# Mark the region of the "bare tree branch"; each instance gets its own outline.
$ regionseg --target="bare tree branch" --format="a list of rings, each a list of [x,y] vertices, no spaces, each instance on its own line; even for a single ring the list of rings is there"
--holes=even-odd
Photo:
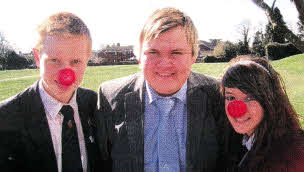
[[[302,0],[292,0],[292,2],[294,2],[296,7],[299,14],[299,19],[303,26],[304,24],[304,1]]]
[[[265,0],[251,0],[252,2],[263,10],[264,10],[269,22],[272,24],[273,28],[277,27],[278,24],[275,17],[273,8],[276,0],[274,0],[272,9],[263,1]],[[286,31],[286,39],[290,42],[294,44],[300,51],[304,52],[304,41],[303,41],[286,26],[283,26],[282,28],[285,33]],[[303,0],[295,0],[294,1],[296,4],[296,1],[303,1],[299,3],[304,5],[304,4]],[[303,11],[302,13],[304,13]]]

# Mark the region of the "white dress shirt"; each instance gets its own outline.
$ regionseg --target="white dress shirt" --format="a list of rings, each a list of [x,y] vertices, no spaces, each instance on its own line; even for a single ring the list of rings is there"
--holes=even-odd
[[[254,143],[255,138],[254,140],[254,134],[252,134],[249,138],[249,136],[245,134],[243,137],[242,144],[244,146],[246,146],[247,150],[250,151]]]
[[[63,105],[69,105],[73,108],[74,112],[74,118],[78,134],[79,143],[80,149],[81,159],[83,170],[83,172],[87,172],[87,160],[85,142],[82,127],[79,116],[78,107],[76,99],[77,90],[76,90],[68,104],[64,104],[58,101],[48,94],[43,87],[41,80],[39,82],[39,92],[44,106],[47,119],[51,134],[54,150],[56,155],[58,170],[58,172],[62,172],[62,140],[61,142],[62,136],[62,131],[63,115],[59,112]]]

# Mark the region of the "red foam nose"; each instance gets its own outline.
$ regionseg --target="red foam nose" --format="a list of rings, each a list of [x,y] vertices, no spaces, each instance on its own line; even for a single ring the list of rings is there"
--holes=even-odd
[[[242,101],[233,101],[228,104],[228,109],[227,107],[230,116],[237,118],[239,118],[243,116],[247,111],[247,107],[245,103]]]
[[[68,86],[72,84],[75,80],[75,72],[71,69],[63,69],[59,71],[58,78],[59,83],[63,85]]]

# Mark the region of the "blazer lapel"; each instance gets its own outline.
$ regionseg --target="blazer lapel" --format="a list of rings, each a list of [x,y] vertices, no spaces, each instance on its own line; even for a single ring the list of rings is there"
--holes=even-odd
[[[89,104],[85,101],[88,101],[84,98],[85,96],[84,94],[82,97],[81,92],[83,90],[78,89],[77,92],[76,99],[78,107],[79,116],[82,128],[85,141],[87,147],[88,144],[86,143],[92,142],[94,141],[92,135],[93,134],[91,130],[91,125],[90,127],[91,122],[89,116],[90,110],[88,106],[85,105]],[[94,112],[94,109],[91,109],[92,112]]]
[[[54,169],[54,171],[58,171],[56,158],[53,145],[50,131],[44,108],[39,92],[39,82],[36,82],[30,89],[30,99],[27,103],[35,104],[35,106],[29,105],[28,105],[30,108],[29,113],[31,113],[32,118],[28,122],[28,127],[27,127],[29,135],[37,146],[38,147],[35,147],[39,149],[39,153],[44,154],[43,157],[49,159],[47,160],[49,165],[48,169]]]
[[[196,159],[197,161],[197,156],[196,156],[199,150],[202,135],[203,123],[203,119],[206,114],[206,109],[205,104],[206,106],[207,97],[205,93],[197,86],[200,84],[190,73],[190,76],[188,80],[187,99],[187,140],[186,151],[187,167],[191,169],[194,165]]]
[[[191,168],[192,168],[194,162],[192,161],[197,160],[196,156],[198,152],[201,140],[202,131],[203,127],[202,128],[203,122],[203,118],[205,115],[206,111],[206,107],[204,107],[204,103],[202,102],[206,101],[206,95],[201,91],[197,89],[192,89],[188,91],[187,96],[187,139],[186,152],[187,166]]]
[[[130,153],[134,155],[140,155],[136,161],[139,162],[143,162],[140,164],[143,164],[144,151],[144,110],[145,104],[144,100],[145,95],[144,91],[145,89],[144,80],[142,76],[139,76],[138,80],[136,82],[134,87],[134,91],[129,93],[125,94],[125,99],[124,104],[126,112],[126,126],[129,143],[129,145]],[[143,165],[139,168],[143,170]]]
[[[94,167],[95,169],[94,162],[95,154],[97,153],[93,145],[95,145],[95,139],[93,131],[93,122],[89,115],[95,112],[95,109],[90,109],[87,99],[91,97],[86,97],[86,95],[84,95],[81,89],[78,89],[77,92],[76,99],[78,106],[78,108],[79,116],[82,128],[84,138],[86,151],[87,153],[87,171],[91,171]]]

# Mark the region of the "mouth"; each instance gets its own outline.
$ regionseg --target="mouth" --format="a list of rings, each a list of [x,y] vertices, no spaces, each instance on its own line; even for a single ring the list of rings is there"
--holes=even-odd
[[[250,120],[252,118],[249,117],[245,119],[234,118],[234,120],[238,123],[244,123]]]
[[[155,73],[160,77],[170,77],[176,74],[174,73]]]
[[[56,80],[53,81],[61,88],[66,89],[67,89],[71,86],[74,84],[67,86],[68,85],[64,85],[60,83]]]

